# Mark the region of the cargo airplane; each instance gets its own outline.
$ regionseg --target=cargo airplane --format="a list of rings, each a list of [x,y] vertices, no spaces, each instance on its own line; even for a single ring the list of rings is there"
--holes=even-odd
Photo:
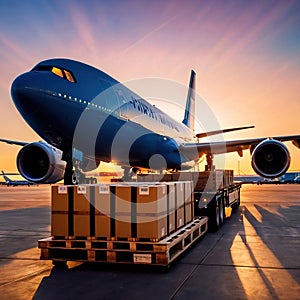
[[[34,185],[35,183],[25,180],[14,180],[10,179],[7,175],[20,175],[18,174],[7,174],[3,172],[5,171],[1,171],[1,172],[0,176],[4,176],[3,177],[5,181],[5,184],[8,186],[19,186],[22,185],[20,186],[28,185],[26,186]]]
[[[182,170],[190,168],[199,162],[201,157],[206,156],[208,170],[212,168],[213,155],[230,152],[237,152],[241,157],[244,150],[249,149],[252,155],[252,166],[256,173],[267,178],[275,178],[285,173],[290,166],[290,154],[283,142],[292,141],[296,147],[300,149],[300,135],[259,138],[221,142],[201,142],[201,138],[222,133],[249,128],[245,127],[226,129],[197,134],[194,133],[195,100],[195,71],[191,73],[185,112],[182,123],[177,121],[148,102],[107,74],[89,65],[69,59],[49,59],[39,63],[31,70],[17,77],[12,84],[11,93],[14,104],[24,119],[44,141],[31,143],[4,139],[0,141],[22,146],[17,156],[17,166],[20,174],[30,182],[41,183],[54,183],[63,179],[66,184],[85,182],[85,173],[97,168],[101,161],[112,162],[123,166],[125,175],[141,169],[171,170]]]

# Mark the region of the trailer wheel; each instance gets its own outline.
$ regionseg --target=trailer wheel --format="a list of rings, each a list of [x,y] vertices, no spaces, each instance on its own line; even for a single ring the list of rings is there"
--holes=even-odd
[[[225,209],[223,200],[221,199],[219,203],[219,222],[220,226],[224,223],[225,213]]]
[[[214,232],[218,230],[220,226],[220,210],[218,201],[217,200],[213,206],[212,207],[209,216],[209,229]]]
[[[240,190],[238,193],[238,197],[236,201],[232,206],[233,209],[238,209],[238,208],[240,205]]]

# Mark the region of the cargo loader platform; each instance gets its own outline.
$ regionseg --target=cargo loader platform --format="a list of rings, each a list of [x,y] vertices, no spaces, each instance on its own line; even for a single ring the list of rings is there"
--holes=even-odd
[[[62,265],[69,261],[93,262],[108,263],[137,264],[144,264],[167,267],[179,256],[183,253],[202,236],[205,234],[208,228],[208,217],[196,217],[193,221],[167,237],[157,242],[145,241],[105,240],[91,239],[81,240],[55,239],[51,237],[44,239],[38,240],[38,246],[41,250],[41,260],[52,260],[54,265]]]

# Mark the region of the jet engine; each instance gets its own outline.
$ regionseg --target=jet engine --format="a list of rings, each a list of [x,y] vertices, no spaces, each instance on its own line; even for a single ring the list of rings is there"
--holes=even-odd
[[[28,180],[37,183],[54,183],[59,181],[63,179],[66,166],[66,162],[62,160],[62,151],[46,143],[42,142],[36,142],[25,145],[19,152],[17,158],[17,167],[21,175]]]
[[[272,139],[268,139],[263,141],[255,147],[252,153],[252,166],[255,172],[260,175],[266,178],[275,178],[280,176],[284,174],[288,170],[290,163],[290,155],[288,150],[286,146],[282,142]]]

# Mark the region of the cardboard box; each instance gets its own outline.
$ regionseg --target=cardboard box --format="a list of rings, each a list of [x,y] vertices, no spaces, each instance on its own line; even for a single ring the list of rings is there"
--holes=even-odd
[[[176,218],[175,222],[176,230],[181,227],[185,224],[184,201],[185,203],[184,196],[184,182],[179,182],[181,181],[177,182],[174,182],[175,188],[175,210],[176,208],[175,214],[175,218]]]
[[[176,223],[175,212],[176,208],[175,203],[175,187],[174,183],[170,182],[168,182],[167,185],[167,204],[168,208],[167,223],[168,221],[167,228],[167,233],[168,235],[176,230]]]
[[[177,208],[177,212],[176,225],[176,229],[178,229],[184,226],[185,225],[184,222],[185,215],[184,212],[184,205],[182,206]]]
[[[195,174],[198,174],[195,172],[174,172],[176,173],[172,173],[172,180],[175,181],[194,181],[196,178]]]
[[[137,181],[140,182],[157,182],[155,183],[164,182],[168,182],[173,181],[172,177],[172,173],[157,174],[153,174],[154,173],[150,174],[138,174],[137,177]]]
[[[111,236],[111,218],[105,215],[95,215],[95,237],[99,237],[110,238]]]
[[[131,227],[132,229],[132,212],[131,214],[132,208],[132,190],[137,189],[126,184],[120,184],[116,185],[115,194],[115,214],[114,212],[115,220],[115,237],[120,238],[129,238],[133,237]]]
[[[60,214],[52,213],[51,218],[51,235],[54,236],[60,236],[64,237],[69,235],[69,228],[68,213],[62,214]]]
[[[51,207],[52,211],[68,212],[69,208],[68,201],[68,186],[62,185],[55,185],[51,187]]]
[[[129,238],[136,237],[132,235],[132,227],[131,222],[124,222],[119,220],[118,217],[116,217],[115,222],[115,237],[118,238]],[[128,216],[124,218],[126,219],[130,219],[130,217]],[[123,219],[122,217],[121,219]]]
[[[90,195],[90,186],[86,185],[79,185],[75,187],[74,188],[74,212],[90,212],[90,200],[91,202]]]
[[[111,219],[112,215],[111,214],[111,196],[110,185],[98,185],[100,186],[95,186],[95,201],[94,205],[95,211],[95,237],[99,237],[108,238],[112,237],[111,228],[111,222],[114,222],[114,219]]]
[[[233,170],[224,170],[224,178],[223,176],[224,187],[227,187],[233,184],[234,182]]]
[[[159,218],[159,217],[155,220],[149,221],[151,222],[146,222],[148,219],[148,217],[138,216],[139,223],[137,225],[137,237],[140,238],[160,239],[166,236],[167,234],[167,218],[165,217]]]
[[[185,197],[184,195],[185,201],[185,222],[186,224],[192,221],[193,219],[194,213],[193,209],[194,203],[194,196],[192,186],[193,183],[191,181],[187,181],[185,182],[184,183],[184,189]]]
[[[137,210],[136,208],[137,216],[137,238],[143,238],[160,239],[167,235],[167,194],[167,188],[165,184],[157,184],[159,185],[139,186],[137,192]]]
[[[111,195],[110,186],[108,185],[102,185],[98,186],[95,186],[95,200],[94,204],[95,212],[96,215],[105,215],[109,217],[111,216]]]
[[[89,214],[85,215],[78,214],[74,214],[73,219],[74,224],[73,235],[75,236],[82,237],[86,237],[90,236],[90,216]]]
[[[194,190],[199,191],[203,191],[204,189],[209,190],[218,190],[219,188],[223,188],[223,171],[219,170],[215,171],[207,171],[203,172],[195,173],[196,178],[194,179],[196,183],[194,189]]]

